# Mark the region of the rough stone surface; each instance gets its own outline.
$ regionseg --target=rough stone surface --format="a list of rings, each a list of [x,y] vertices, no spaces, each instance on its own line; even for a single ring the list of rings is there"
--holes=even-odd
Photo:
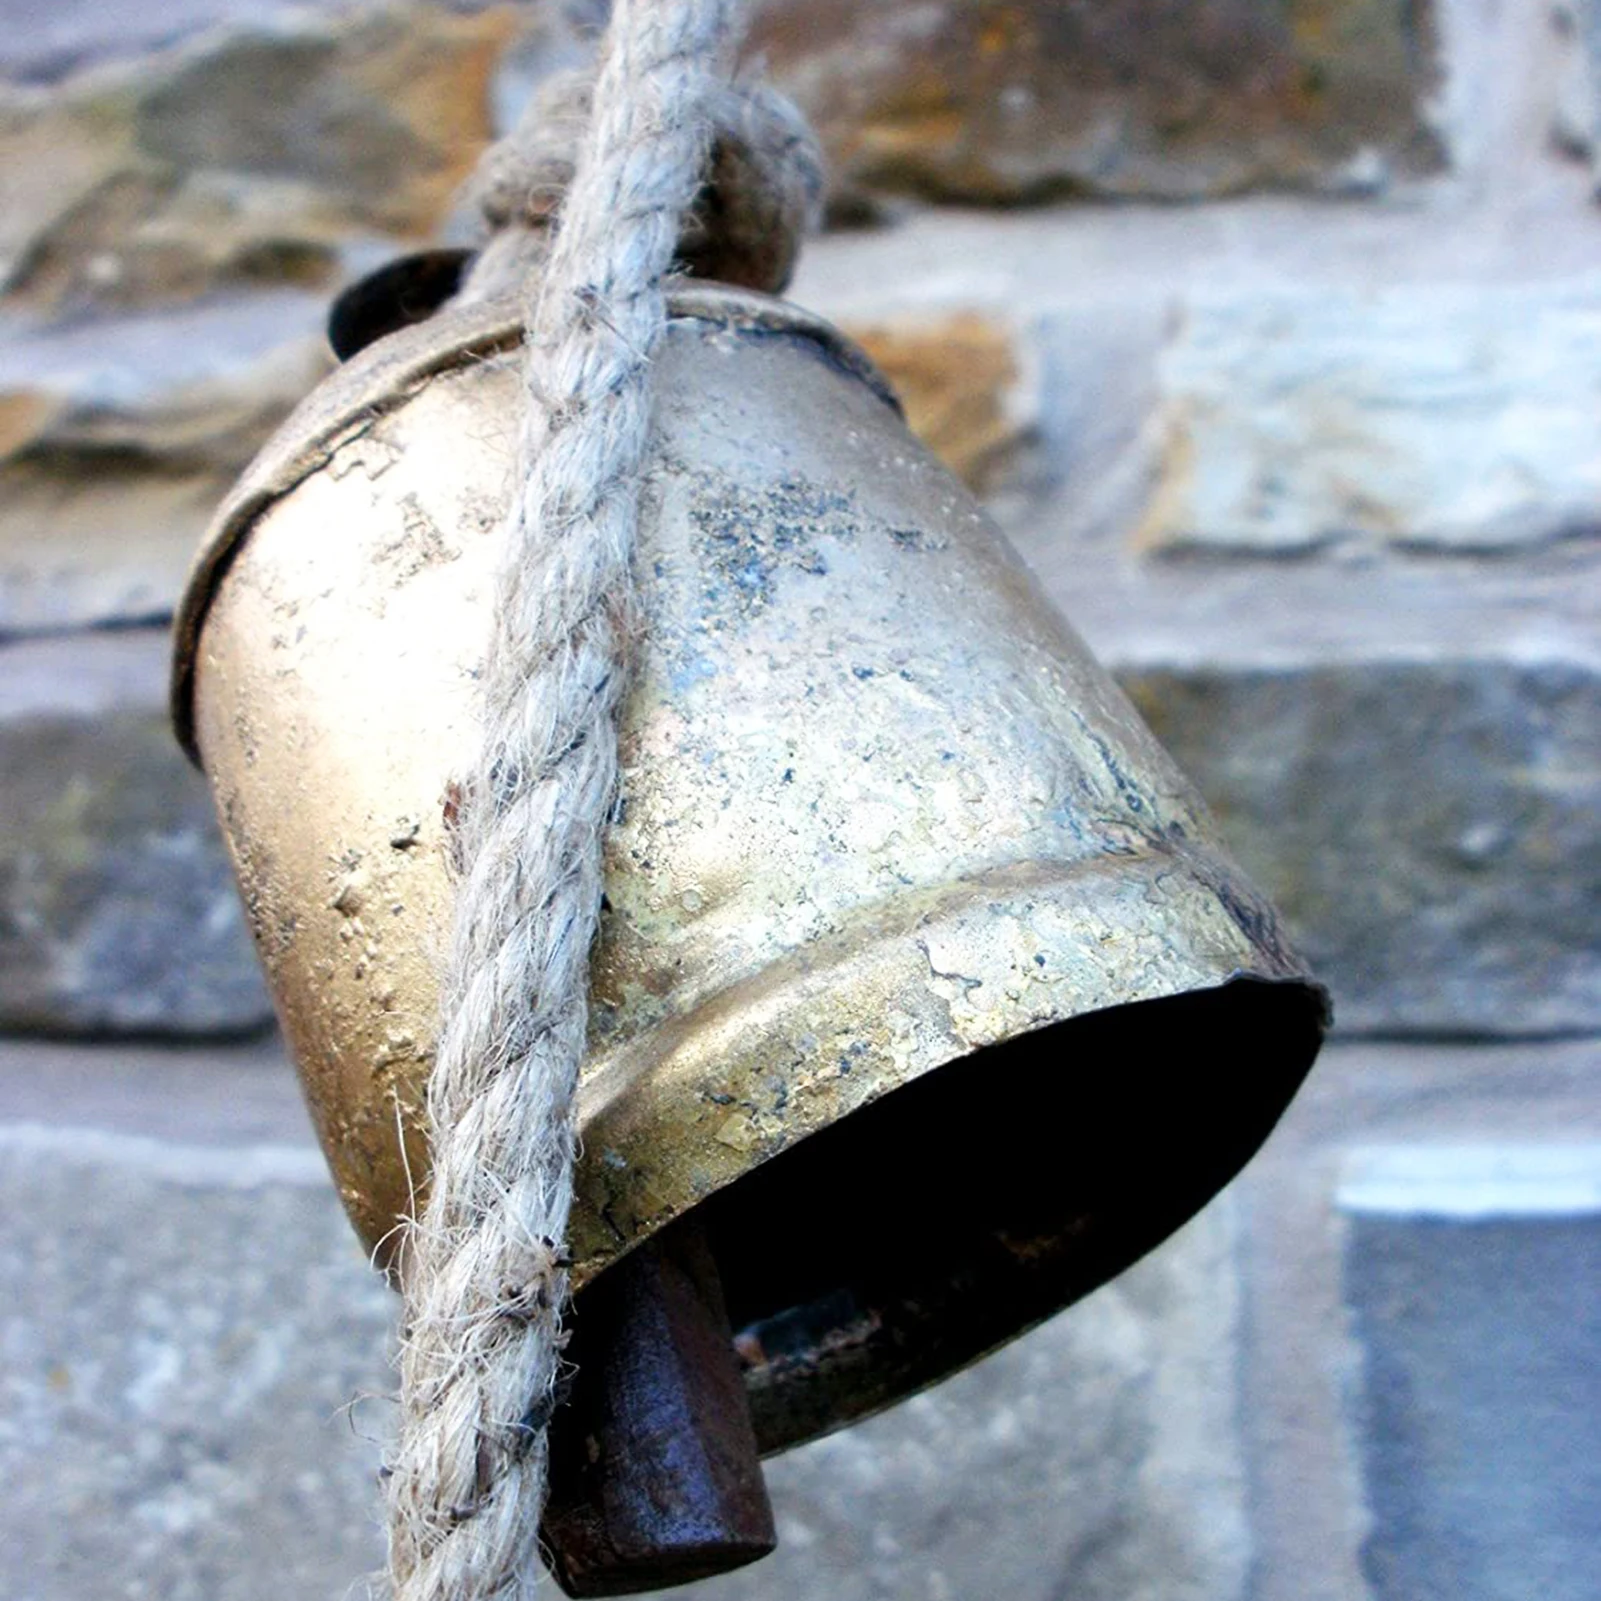
[[[0,1512],[0,1590],[17,1601],[99,1601],[108,1594],[196,1601],[336,1600],[380,1556],[373,1533],[376,1452],[351,1433],[338,1409],[387,1380],[378,1355],[393,1310],[354,1242],[310,1146],[232,1149],[81,1130],[0,1129],[0,1272],[22,1290],[0,1314],[0,1465],[14,1488]],[[1241,1601],[1249,1555],[1236,1415],[1235,1335],[1239,1312],[1233,1210],[1225,1200],[1113,1286],[978,1367],[892,1412],[768,1464],[781,1541],[779,1553],[751,1570],[684,1592],[689,1597],[914,1601],[995,1594],[1023,1601]],[[378,1403],[355,1412],[357,1430],[381,1431],[388,1409]]]
[[[326,310],[319,296],[278,292],[207,306],[53,329],[10,328],[0,344],[0,634],[168,617],[202,533],[232,481],[272,429],[332,363],[321,329]]]
[[[272,1015],[204,783],[178,752],[163,709],[124,706],[92,715],[36,713],[0,719],[0,886],[0,1027],[50,1031],[200,1034],[255,1029]]]
[[[901,399],[909,427],[973,488],[982,489],[999,479],[1009,457],[1034,427],[1036,398],[1023,347],[1014,328],[981,313],[970,311],[923,317],[909,316],[879,322],[847,323],[844,330],[859,342],[888,378]]]
[[[860,5],[844,0],[767,0],[758,8],[753,43],[780,84],[803,105],[820,129],[845,195],[898,192],[956,201],[1015,202],[1069,193],[1192,199],[1259,187],[1372,188],[1392,166],[1415,171],[1438,165],[1441,151],[1425,120],[1424,103],[1434,81],[1432,8],[1396,0],[1098,0],[1068,6],[1056,0],[934,0],[934,4]]]
[[[316,9],[334,11],[350,9],[353,0],[166,0],[158,9],[136,0],[11,0],[5,7],[7,25],[0,35],[0,75],[20,82],[53,82],[95,63],[159,51],[200,32],[226,25],[271,25],[288,11]]]
[[[8,1488],[0,1509],[0,1590],[13,1601],[279,1601],[342,1601],[382,1559],[376,1523],[378,1450],[364,1436],[385,1425],[385,1405],[348,1405],[389,1386],[383,1346],[393,1314],[389,1293],[364,1261],[312,1148],[275,1146],[238,1149],[178,1146],[122,1135],[0,1126],[0,1283],[0,1471]]]
[[[1420,1231],[1403,1242],[1407,1266],[1379,1294],[1372,1265],[1385,1254],[1355,1243],[1350,1223],[1414,1227],[1453,1211],[1470,1226],[1516,1204],[1525,1224],[1601,1205],[1601,1055],[1593,1038],[1505,1043],[1331,1042],[1280,1126],[1237,1185],[1246,1284],[1241,1417],[1251,1463],[1252,1601],[1381,1601],[1363,1569],[1362,1546],[1381,1524],[1394,1535],[1420,1505],[1437,1511],[1476,1476],[1492,1502],[1484,1526],[1500,1544],[1514,1515],[1520,1547],[1538,1546],[1572,1500],[1520,1491],[1521,1470],[1559,1440],[1578,1445],[1601,1416],[1580,1388],[1559,1377],[1546,1402],[1571,1416],[1534,1441],[1523,1406],[1455,1421],[1475,1438],[1457,1454],[1418,1463],[1416,1422],[1438,1443],[1458,1410],[1538,1389],[1529,1379],[1561,1372],[1551,1354],[1573,1351],[1564,1317],[1577,1308],[1553,1279],[1526,1300],[1552,1262],[1501,1279],[1487,1260],[1483,1274],[1431,1273]],[[1384,1386],[1396,1434],[1379,1417],[1360,1427],[1368,1354],[1417,1355],[1459,1317],[1467,1337],[1456,1348],[1468,1366],[1415,1367],[1412,1389]],[[1413,1463],[1411,1481],[1381,1487],[1364,1469],[1373,1452]],[[1499,1322],[1494,1349],[1505,1383],[1484,1386],[1471,1345]],[[1455,1601],[1455,1586],[1417,1582],[1382,1601]],[[1576,1296],[1599,1282],[1578,1256],[1563,1273]],[[1531,1601],[1545,1592],[1533,1582],[1503,1591],[1497,1601]],[[1572,1570],[1593,1574],[1593,1559]]]
[[[8,302],[46,310],[135,305],[199,295],[222,284],[326,285],[338,277],[342,248],[373,233],[422,238],[437,227],[489,135],[493,68],[517,24],[508,6],[477,12],[396,0],[332,13],[294,9],[189,39],[164,54],[98,65],[55,82],[0,85],[0,285]]]
[[[1164,443],[1157,488],[1138,540],[1154,549],[1297,553],[1332,545],[1499,552],[1601,533],[1601,278],[1538,285],[1410,288],[1362,294],[1263,292],[1193,302],[1160,365]]]
[[[1601,1147],[1589,1147],[1587,1183],[1575,1184],[1579,1162],[1561,1148],[1475,1152],[1465,1161],[1449,1152],[1412,1152],[1389,1164],[1388,1196],[1367,1195],[1348,1221],[1344,1280],[1361,1354],[1361,1385],[1354,1418],[1372,1523],[1361,1557],[1374,1601],[1410,1601],[1437,1596],[1459,1601],[1592,1601],[1601,1567],[1601,1369],[1594,1357],[1601,1340]]]
[[[1119,1281],[976,1368],[882,1416],[775,1460],[767,1466],[781,1540],[777,1555],[754,1567],[684,1593],[697,1601],[952,1601],[991,1596],[1028,1601],[1243,1601],[1250,1554],[1236,1412],[1235,1340],[1238,1306],[1232,1210],[1225,1200]]]
[[[1601,6],[1594,0],[1556,0],[1551,9],[1554,23],[1565,44],[1561,78],[1552,114],[1552,133],[1558,146],[1589,164],[1597,193],[1601,195]]]
[[[1143,669],[1124,675],[1125,688],[1215,810],[1231,848],[1282,909],[1319,974],[1332,987],[1338,1022],[1349,1031],[1511,1035],[1597,1029],[1601,1012],[1601,678],[1576,664],[1464,661],[1455,663],[1381,663],[1250,669]]]

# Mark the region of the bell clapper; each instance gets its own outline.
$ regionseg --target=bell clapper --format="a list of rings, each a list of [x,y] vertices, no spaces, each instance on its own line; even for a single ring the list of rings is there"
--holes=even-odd
[[[567,1594],[578,1598],[630,1594],[705,1578],[745,1565],[774,1550],[776,1536],[744,1384],[715,1263],[699,1221],[691,1216],[672,1224],[632,1252],[578,1297],[569,1355],[578,1367],[570,1397],[552,1418],[548,1499],[541,1530],[557,1580]]]

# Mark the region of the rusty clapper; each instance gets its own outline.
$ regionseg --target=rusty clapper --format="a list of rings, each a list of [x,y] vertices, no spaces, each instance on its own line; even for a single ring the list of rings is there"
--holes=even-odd
[[[607,855],[607,906],[594,962],[572,1249],[577,1385],[554,1421],[547,1544],[571,1594],[614,1594],[702,1577],[770,1550],[774,1536],[757,1460],[889,1405],[991,1350],[1115,1276],[1191,1216],[1253,1154],[1308,1071],[1326,1024],[1326,998],[1282,940],[1273,912],[1221,849],[1194,794],[968,493],[905,430],[894,396],[860,351],[817,317],[751,292],[685,282],[673,293],[640,541],[639,578],[649,623],[620,732],[624,782]],[[509,304],[431,308],[456,282],[451,262],[432,257],[420,292],[400,268],[347,303],[334,331],[349,359],[279,431],[231,495],[199,555],[178,621],[173,704],[181,739],[209,776],[259,950],[342,1199],[363,1240],[384,1255],[428,1163],[419,1124],[452,883],[444,815],[467,732],[516,435],[520,326]]]

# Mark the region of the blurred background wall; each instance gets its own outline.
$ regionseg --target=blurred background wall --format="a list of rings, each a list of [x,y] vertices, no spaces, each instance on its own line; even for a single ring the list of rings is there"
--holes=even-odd
[[[1012,1349],[900,1411],[774,1464],[781,1554],[694,1594],[710,1601],[1593,1601],[1601,1591],[1601,828],[1601,207],[1601,2],[1577,0],[761,0],[752,50],[815,118],[835,162],[829,231],[810,246],[794,295],[863,337],[905,391],[913,424],[966,476],[1208,796],[1243,862],[1278,900],[1336,995],[1340,1036],[1248,1177],[1134,1273]],[[335,1599],[379,1559],[374,1483],[391,1306],[342,1221],[278,1046],[201,781],[184,766],[164,723],[165,627],[188,556],[225,485],[329,363],[320,325],[338,286],[416,242],[464,235],[456,188],[541,75],[583,57],[583,9],[530,3],[6,0],[0,4],[0,1135],[0,1592],[14,1601]]]

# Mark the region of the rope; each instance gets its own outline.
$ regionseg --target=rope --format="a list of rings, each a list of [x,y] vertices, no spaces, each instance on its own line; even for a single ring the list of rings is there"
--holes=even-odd
[[[543,270],[527,282],[526,414],[482,690],[482,747],[455,800],[454,843],[461,870],[440,1040],[427,1094],[433,1168],[426,1205],[405,1239],[400,1427],[387,1479],[391,1574],[395,1601],[482,1601],[531,1595],[538,1581],[537,1543],[567,1284],[564,1248],[572,1191],[574,1090],[585,1043],[588,959],[601,908],[603,831],[613,807],[617,774],[615,721],[639,620],[631,573],[640,478],[650,423],[650,361],[665,328],[663,281],[678,254],[686,215],[710,217],[729,157],[703,186],[715,124],[730,126],[728,81],[738,38],[737,0],[617,0],[586,128]],[[491,185],[506,219],[531,226],[523,203],[555,189],[551,171],[525,153],[520,171]],[[768,243],[767,282],[793,259],[794,239]],[[702,226],[707,260],[728,259],[715,227]],[[796,209],[784,202],[754,232]]]
[[[709,83],[702,112],[710,131],[710,153],[702,184],[683,217],[678,240],[678,265],[690,274],[778,294],[788,285],[803,236],[815,222],[823,191],[823,165],[813,132],[794,104],[761,82]],[[492,233],[463,298],[493,298],[522,283],[544,258],[552,218],[572,180],[580,143],[589,121],[594,89],[592,68],[555,74],[542,83],[513,133],[484,153],[469,194]]]

